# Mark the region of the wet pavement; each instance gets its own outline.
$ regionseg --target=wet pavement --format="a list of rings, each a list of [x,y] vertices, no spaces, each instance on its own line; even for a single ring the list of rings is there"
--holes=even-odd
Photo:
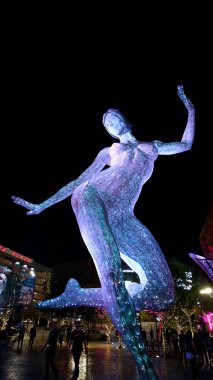
[[[129,351],[125,348],[118,348],[118,343],[110,344],[95,341],[97,342],[89,342],[88,352],[88,356],[82,355],[80,362],[80,371],[79,380],[139,380],[137,369]],[[33,349],[30,351],[28,347],[29,343],[29,337],[25,336],[22,352],[16,352],[17,342],[13,347],[3,351],[0,361],[0,380],[44,380],[45,350],[43,348],[48,335],[48,331],[37,331],[37,336],[34,342]],[[150,358],[159,377],[159,380],[191,380],[190,366],[188,364],[184,366],[180,360],[178,355],[166,358],[162,357],[156,357],[156,355],[151,355]],[[58,349],[55,362],[56,362],[59,372],[58,380],[70,380],[73,372],[74,365],[72,356],[63,344],[62,349]],[[204,365],[198,367],[200,375],[200,380],[213,380],[213,362],[211,366]],[[54,379],[53,373],[49,379]]]

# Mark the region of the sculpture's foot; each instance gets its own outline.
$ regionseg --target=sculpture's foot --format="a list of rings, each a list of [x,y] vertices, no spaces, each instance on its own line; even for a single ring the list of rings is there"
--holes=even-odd
[[[59,296],[58,297],[40,302],[37,303],[37,307],[41,309],[42,308],[60,308],[76,306],[75,301],[77,297],[81,290],[81,288],[78,282],[74,279],[70,279],[67,284],[64,292]]]
[[[76,280],[72,278],[68,281],[68,282],[66,286],[65,290],[63,294],[69,294],[77,292],[78,294],[78,292],[83,290],[80,286],[77,280]]]
[[[77,280],[73,279],[70,279],[67,284],[64,292],[58,297],[40,302],[37,303],[37,307],[41,309],[44,308],[64,308],[68,307],[89,306],[93,307],[98,306],[103,307],[104,305],[101,288],[81,288]]]

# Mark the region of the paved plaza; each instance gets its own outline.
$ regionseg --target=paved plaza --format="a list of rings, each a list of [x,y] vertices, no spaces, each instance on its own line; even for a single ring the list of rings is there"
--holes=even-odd
[[[80,363],[80,373],[79,380],[139,380],[137,369],[129,352],[126,348],[118,348],[118,343],[110,344],[95,341],[97,342],[89,342],[88,356],[82,355]],[[22,352],[17,352],[16,348],[17,342],[13,347],[6,350],[2,353],[0,364],[0,380],[44,380],[45,351],[43,347],[47,339],[48,331],[38,331],[37,336],[34,342],[33,349],[30,351],[28,347],[29,341],[29,337],[25,336]],[[180,360],[178,355],[165,358],[162,356],[150,355],[151,360],[160,380],[192,380],[189,365],[183,365]],[[66,348],[65,343],[61,350],[57,349],[56,362],[59,372],[58,380],[70,380],[73,372],[73,360],[71,355]],[[213,363],[210,367],[204,364],[202,367],[198,367],[200,374],[200,380],[213,380]],[[53,373],[50,379],[54,379]]]

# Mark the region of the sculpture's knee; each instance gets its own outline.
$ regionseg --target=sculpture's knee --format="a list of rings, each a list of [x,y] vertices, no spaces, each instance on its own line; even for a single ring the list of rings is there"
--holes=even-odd
[[[87,182],[77,188],[73,194],[72,198],[71,199],[71,204],[74,212],[77,218],[77,216],[81,208],[85,202],[84,200],[85,196],[85,189],[87,185],[88,187],[88,183]]]
[[[78,198],[75,194],[72,196],[71,203],[72,207],[75,214],[77,217],[78,211]]]

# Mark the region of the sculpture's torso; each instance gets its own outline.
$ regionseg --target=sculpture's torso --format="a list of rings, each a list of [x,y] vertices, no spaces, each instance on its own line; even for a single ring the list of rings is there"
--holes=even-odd
[[[111,160],[110,167],[97,174],[89,181],[95,185],[95,186],[98,191],[100,196],[106,207],[108,212],[114,208],[118,209],[122,211],[125,209],[133,210],[135,204],[141,191],[142,186],[149,178],[153,172],[154,162],[157,157],[158,153],[157,149],[153,143],[141,143],[136,145],[128,144],[114,143],[109,150]]]

